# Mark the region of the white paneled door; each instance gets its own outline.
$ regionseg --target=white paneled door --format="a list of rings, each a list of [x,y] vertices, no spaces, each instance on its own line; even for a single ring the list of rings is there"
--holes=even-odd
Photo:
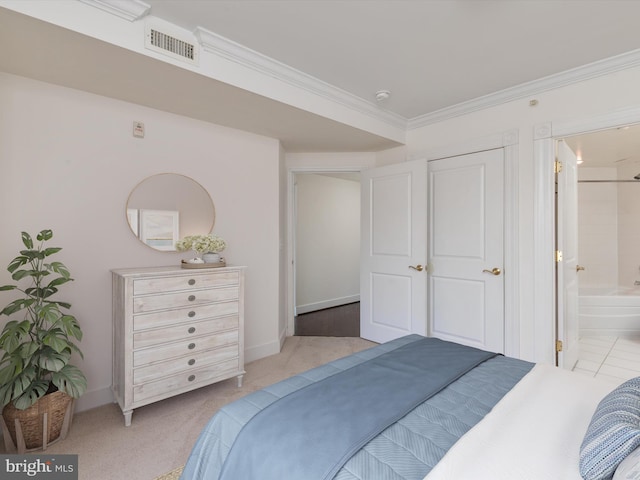
[[[428,201],[429,221],[429,329],[432,336],[500,353],[504,353],[504,277],[510,273],[504,271],[504,207],[504,149],[497,149],[429,162],[429,197]]]
[[[426,290],[427,276],[425,268],[426,256],[426,161],[413,161],[364,171],[361,178],[362,201],[361,251],[361,337],[380,343],[411,333],[426,335],[427,328],[426,313]]]
[[[557,251],[562,252],[562,259],[556,263],[557,269],[557,340],[562,341],[562,348],[558,352],[558,366],[568,369],[572,369],[578,361],[579,349],[578,292],[578,273],[580,268],[578,264],[578,208],[577,185],[577,159],[575,154],[564,141],[558,141],[557,146],[557,156],[561,166],[561,170],[557,175]]]

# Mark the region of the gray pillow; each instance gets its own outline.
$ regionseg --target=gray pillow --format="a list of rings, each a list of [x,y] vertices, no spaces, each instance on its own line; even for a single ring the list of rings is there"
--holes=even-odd
[[[633,452],[625,458],[621,464],[617,468],[613,477],[613,480],[640,480],[640,447]]]
[[[616,469],[623,460],[640,445],[640,376],[624,383],[604,397],[598,405],[592,417],[580,449],[579,467],[582,477],[586,480],[608,480],[612,478]]]

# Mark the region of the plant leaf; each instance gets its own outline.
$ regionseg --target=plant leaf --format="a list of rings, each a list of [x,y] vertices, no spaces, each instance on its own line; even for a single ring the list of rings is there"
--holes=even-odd
[[[10,303],[1,311],[0,310],[0,315],[4,314],[8,316],[23,309],[27,308],[33,304],[35,300],[31,299],[17,299]]]
[[[23,244],[29,249],[33,249],[33,241],[31,237],[28,233],[23,231],[21,234]]]
[[[64,308],[69,309],[71,308],[71,304],[67,302],[57,301],[51,301],[49,302],[54,303],[60,307]]]
[[[67,365],[71,357],[71,353],[69,349],[60,353],[56,352],[51,349],[44,349],[37,357],[37,365],[41,368],[51,372],[58,372]]]
[[[70,273],[66,266],[63,263],[55,261],[57,262],[52,262],[51,264],[45,265],[49,268],[55,272],[59,274],[65,278],[69,278],[70,280]]]
[[[44,248],[43,253],[45,257],[48,256],[52,255],[58,252],[63,249],[60,247],[49,247],[45,249]]]
[[[6,291],[13,290],[19,288],[15,285],[6,285],[4,286],[0,286],[0,291]]]
[[[40,346],[37,342],[33,341],[28,341],[30,342],[25,342],[20,345],[19,352],[20,357],[28,361],[38,350]]]
[[[54,372],[51,378],[53,383],[57,386],[59,390],[63,391],[74,398],[80,397],[85,391],[87,386],[87,382],[83,373],[76,367],[72,365],[67,365],[58,372]]]
[[[8,384],[3,384],[0,388],[0,405],[3,407],[10,403],[12,395],[13,390],[12,389],[12,384],[10,383]]]
[[[6,352],[10,354],[14,351],[23,343],[26,338],[29,338],[30,322],[27,320],[20,322],[14,320],[7,322],[0,336],[0,347]]]
[[[47,322],[51,324],[55,324],[62,315],[58,307],[58,305],[53,302],[47,302],[39,308],[36,313],[38,317],[43,319]]]
[[[47,285],[47,288],[54,287],[67,283],[72,280],[71,278],[59,277],[58,277],[54,279]]]
[[[12,274],[15,270],[29,262],[29,258],[23,255],[17,257],[12,260],[7,268],[7,270]]]
[[[12,279],[16,281],[18,281],[28,276],[35,277],[39,276],[38,272],[35,270],[16,270],[12,275]]]
[[[13,404],[17,409],[22,410],[26,409],[35,403],[40,398],[46,394],[49,386],[49,382],[45,380],[37,380],[30,383],[24,390],[22,394],[13,400]]]
[[[80,341],[82,340],[83,333],[76,318],[71,315],[64,315],[60,318],[60,322],[66,333],[66,334],[75,338]]]
[[[7,358],[7,361],[2,362],[6,364],[0,369],[0,385],[4,385],[9,383],[21,373],[24,367],[22,360],[18,355],[12,355]]]
[[[46,229],[41,231],[40,231],[36,237],[38,241],[45,241],[49,240],[53,237],[53,233],[51,229]]]
[[[36,381],[37,381],[35,368],[32,364],[30,366],[22,370],[13,380],[10,384],[12,387],[12,399],[14,399],[21,395],[25,390],[29,388],[29,385]]]
[[[66,349],[68,348],[68,342],[64,336],[64,332],[58,328],[55,328],[48,331],[42,339],[42,342],[46,345],[50,347],[58,353],[62,353]]]

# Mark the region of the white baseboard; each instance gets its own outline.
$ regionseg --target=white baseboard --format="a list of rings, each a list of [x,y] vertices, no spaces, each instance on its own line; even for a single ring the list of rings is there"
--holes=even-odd
[[[276,341],[256,346],[245,348],[245,364],[274,354],[280,353],[281,347],[281,343],[278,339]]]
[[[76,413],[88,410],[114,402],[114,397],[110,386],[84,393],[80,398],[76,400],[75,409]]]
[[[355,295],[347,296],[313,303],[304,305],[296,306],[296,314],[302,314],[324,309],[343,305],[351,303],[359,302],[360,298],[359,293]]]

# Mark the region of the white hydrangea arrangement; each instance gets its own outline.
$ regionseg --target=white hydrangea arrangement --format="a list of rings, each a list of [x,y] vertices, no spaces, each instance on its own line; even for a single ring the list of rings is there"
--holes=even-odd
[[[226,242],[220,236],[213,234],[207,235],[197,235],[187,236],[175,243],[177,251],[183,251],[192,250],[200,254],[211,252],[212,253],[218,253],[223,251],[226,247]]]

